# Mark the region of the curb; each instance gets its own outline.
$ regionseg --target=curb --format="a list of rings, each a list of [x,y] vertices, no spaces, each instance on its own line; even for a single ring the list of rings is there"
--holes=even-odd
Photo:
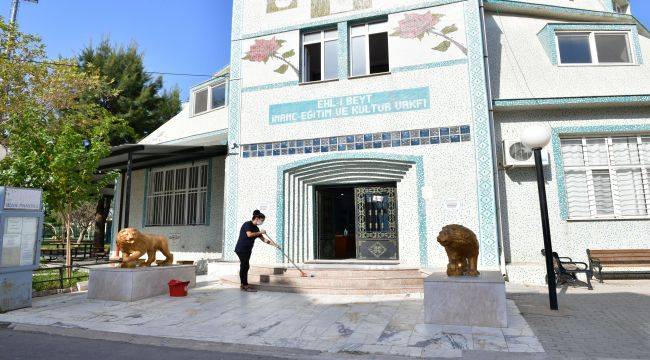
[[[5,323],[5,327],[11,330],[17,331],[69,337],[143,345],[184,349],[199,351],[207,351],[231,354],[243,354],[285,359],[306,359],[317,360],[346,359],[406,360],[415,358],[410,357],[372,354],[359,354],[331,353],[313,350],[255,345],[226,343],[185,339],[121,333],[92,330],[81,327],[60,325],[36,325],[16,323],[9,324]]]

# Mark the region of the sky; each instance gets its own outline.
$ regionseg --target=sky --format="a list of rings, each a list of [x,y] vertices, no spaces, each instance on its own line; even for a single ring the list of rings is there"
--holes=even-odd
[[[227,65],[229,59],[232,0],[39,0],[38,4],[21,2],[18,20],[21,31],[39,35],[45,44],[50,58],[76,56],[86,45],[98,43],[107,36],[113,43],[127,45],[134,41],[145,55],[145,66],[148,71],[210,75]],[[187,100],[190,86],[206,81],[210,76],[178,76],[164,75],[165,88],[178,86],[181,91],[181,100]],[[633,13],[644,24],[650,28],[650,0],[631,0]],[[9,19],[12,0],[0,0],[0,16]]]
[[[232,0],[39,0],[38,4],[21,2],[17,21],[22,32],[39,35],[46,46],[48,57],[52,58],[77,56],[87,44],[98,44],[103,38],[109,37],[112,43],[128,45],[134,41],[144,54],[146,70],[151,71],[211,75],[229,63]],[[163,77],[165,89],[178,86],[181,91],[181,99],[186,100],[191,86],[207,80],[209,76],[196,77],[190,76],[166,76]],[[8,22],[11,10],[11,0],[0,0],[0,15]]]

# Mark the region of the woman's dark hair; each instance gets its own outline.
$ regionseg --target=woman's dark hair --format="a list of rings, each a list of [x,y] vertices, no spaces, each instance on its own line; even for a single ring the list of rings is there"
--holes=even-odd
[[[253,214],[252,220],[259,219],[265,220],[265,215],[258,210],[255,210],[253,213]]]

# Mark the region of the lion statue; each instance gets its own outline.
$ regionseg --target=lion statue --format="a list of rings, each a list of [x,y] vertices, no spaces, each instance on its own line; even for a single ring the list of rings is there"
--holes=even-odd
[[[155,262],[160,266],[169,265],[173,264],[173,255],[169,250],[168,241],[166,237],[161,235],[147,234],[141,232],[134,228],[125,228],[118,232],[116,243],[122,254],[122,262],[121,267],[126,268],[132,268],[138,266],[149,266],[155,261],[156,255],[156,251],[160,251],[165,256],[165,260]],[[139,259],[145,254],[148,256],[146,261]]]
[[[478,276],[477,266],[477,262],[479,251],[479,244],[476,235],[469,229],[463,226],[453,224],[443,227],[438,236],[437,240],[445,249],[448,256],[449,262],[447,266],[447,276]]]

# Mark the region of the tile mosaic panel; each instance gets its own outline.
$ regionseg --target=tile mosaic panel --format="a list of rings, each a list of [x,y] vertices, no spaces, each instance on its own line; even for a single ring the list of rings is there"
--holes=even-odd
[[[308,139],[278,141],[274,142],[242,145],[241,152],[243,158],[305,154],[322,153],[342,151],[385,148],[405,146],[432,145],[444,143],[454,143],[471,141],[470,125],[465,125],[447,127],[370,133]]]

